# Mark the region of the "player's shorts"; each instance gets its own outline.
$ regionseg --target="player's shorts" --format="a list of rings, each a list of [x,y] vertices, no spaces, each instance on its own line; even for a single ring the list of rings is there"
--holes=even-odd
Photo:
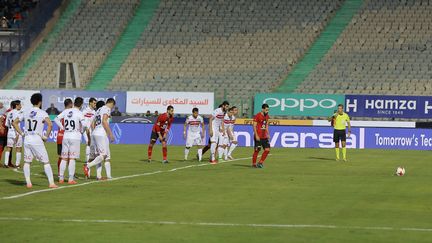
[[[110,158],[110,151],[109,144],[109,140],[107,136],[101,136],[93,135],[92,138],[93,140],[92,144],[94,144],[94,148],[93,149],[95,154],[98,155],[102,155],[107,156],[107,159]]]
[[[76,159],[80,158],[80,140],[76,139],[70,139],[64,138],[62,142],[62,150],[61,157],[65,159],[68,158],[72,159]]]
[[[335,128],[333,136],[333,140],[336,144],[337,143],[340,141],[341,141],[345,142],[346,140],[346,131],[344,130],[336,130]]]
[[[0,137],[0,145],[4,147],[7,146],[7,137]]]
[[[270,148],[270,144],[269,139],[262,139],[258,140],[254,139],[254,148],[256,149],[258,149],[265,148],[263,149]]]
[[[43,163],[49,163],[49,159],[47,151],[44,144],[33,144],[25,143],[24,146],[24,161],[28,163],[30,163],[35,159]]]
[[[210,141],[215,143],[222,144],[223,142],[223,138],[224,138],[223,134],[218,130],[220,129],[214,129],[213,127],[213,135],[214,136],[210,137]]]
[[[202,146],[203,144],[203,140],[205,140],[201,138],[201,134],[200,133],[196,134],[192,134],[188,133],[186,141],[186,147],[191,147],[195,145]]]
[[[228,135],[226,135],[222,137],[222,141],[221,145],[229,145],[230,144],[230,140]]]
[[[22,136],[18,135],[18,139],[16,141],[16,137],[7,137],[7,147],[12,147],[21,148],[23,145],[23,140]]]
[[[151,136],[151,140],[156,141],[160,140],[159,139],[159,136],[157,132],[153,131],[152,130]],[[161,132],[162,137],[165,135],[163,134],[165,133]]]
[[[57,153],[60,157],[61,156],[62,150],[62,144],[57,144]]]

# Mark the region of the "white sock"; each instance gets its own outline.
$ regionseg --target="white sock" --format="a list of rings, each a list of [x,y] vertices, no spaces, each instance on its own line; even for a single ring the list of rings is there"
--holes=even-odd
[[[10,163],[9,162],[10,151],[6,151],[5,154],[5,158],[4,163],[6,166]]]
[[[23,170],[25,178],[27,184],[31,184],[30,175],[30,163],[24,163]]]
[[[104,159],[103,155],[100,155],[98,156],[91,162],[87,164],[88,169],[89,168],[101,163]]]
[[[103,178],[102,177],[102,167],[103,167],[101,163],[100,163],[96,165],[96,175],[97,173],[96,177],[99,179]]]
[[[233,151],[234,151],[237,146],[237,144],[231,144],[231,145],[229,149],[228,156],[231,156]]]
[[[218,149],[218,153],[219,159],[222,159],[224,152],[224,148],[223,147],[219,147]]]
[[[224,157],[226,161],[228,158],[228,147],[225,147],[224,150]]]
[[[44,165],[44,170],[49,182],[49,186],[50,185],[54,184],[53,173],[51,167],[52,166],[48,163],[47,163],[45,164]]]
[[[21,158],[22,153],[21,152],[17,152],[16,155],[16,163],[15,164],[17,167],[20,166]]]
[[[90,155],[90,146],[86,146],[86,163],[88,163]]]
[[[106,175],[107,173],[107,178],[110,179],[112,178],[111,173],[111,165],[109,161],[106,161],[104,165],[105,165]]]
[[[185,148],[184,153],[184,159],[187,160],[189,152],[189,149],[187,148]]]
[[[202,149],[200,149],[202,148],[198,149],[198,156],[200,162],[202,159]]]
[[[64,160],[62,159],[60,164],[59,179],[60,180],[64,180],[64,175],[67,165],[67,164],[66,160]]]
[[[215,159],[216,147],[217,147],[216,143],[211,143],[210,149],[211,153],[211,160],[214,160]]]
[[[69,172],[69,181],[73,181],[74,179],[75,171],[75,167],[76,161],[73,159],[72,158],[69,162],[68,170]]]

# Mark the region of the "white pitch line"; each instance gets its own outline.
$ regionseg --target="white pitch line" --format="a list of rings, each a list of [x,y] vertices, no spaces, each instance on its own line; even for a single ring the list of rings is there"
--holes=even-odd
[[[174,172],[178,170],[181,170],[189,168],[204,166],[209,165],[213,165],[209,163],[204,163],[202,164],[189,165],[187,166],[179,167],[164,171],[157,171],[131,175],[116,177],[110,180],[104,181],[91,181],[73,185],[63,186],[56,188],[50,188],[32,191],[25,193],[9,196],[3,197],[0,199],[6,200],[19,198],[35,194],[52,191],[65,189],[70,188],[79,187],[91,184],[102,182],[106,182],[119,180],[132,178],[137,177],[152,175],[162,173]],[[249,159],[253,158],[251,157],[245,157],[227,161],[222,161],[217,164],[219,164],[237,161]]]
[[[46,222],[64,222],[79,223],[114,224],[144,224],[167,225],[179,225],[198,226],[221,227],[238,227],[261,228],[274,228],[297,229],[306,229],[310,228],[315,229],[337,229],[360,230],[390,231],[405,231],[428,232],[432,232],[432,228],[391,227],[369,226],[349,226],[304,224],[265,224],[251,223],[247,224],[237,223],[205,222],[194,222],[160,221],[138,220],[121,220],[99,219],[56,219],[50,218],[8,217],[0,217],[0,221],[23,221]]]

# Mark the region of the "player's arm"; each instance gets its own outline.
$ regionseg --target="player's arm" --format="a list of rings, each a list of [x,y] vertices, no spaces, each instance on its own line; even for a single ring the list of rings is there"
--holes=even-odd
[[[163,140],[163,138],[161,134],[160,123],[161,125],[161,120],[160,116],[157,118],[156,127],[155,129],[157,133],[160,141],[162,142]]]
[[[20,121],[20,119],[18,118],[16,118],[13,123],[12,125],[17,133],[22,136],[24,136],[24,134],[19,125]]]
[[[269,128],[269,124],[267,120],[266,125],[266,133],[268,140],[270,137]]]
[[[186,132],[188,121],[188,120],[187,118],[184,124],[183,135],[184,139],[186,139]]]
[[[202,120],[201,125],[202,130],[201,133],[201,137],[204,138],[205,134],[205,125],[204,120]]]
[[[257,122],[255,119],[253,122],[253,128],[255,139],[255,140],[259,141],[260,139],[258,135],[257,128]]]
[[[61,123],[61,119],[65,118],[64,117],[64,113],[63,112],[57,116],[54,120],[55,124],[56,123],[60,130],[65,130],[63,124]]]
[[[232,127],[228,127],[227,130],[227,134],[230,140],[233,140],[234,138],[231,128]]]
[[[114,136],[113,135],[108,121],[109,117],[107,114],[103,114],[102,124],[105,130],[109,137],[111,142],[115,141],[114,140]]]
[[[224,137],[225,133],[225,126],[224,122],[221,122],[221,128],[222,134]]]
[[[167,127],[163,136],[163,139],[167,139],[166,138],[171,128],[172,121],[169,117],[168,119],[168,123]]]
[[[213,122],[214,118],[212,114],[209,119],[209,133],[210,137],[213,137]]]
[[[51,121],[49,117],[47,117],[49,116],[45,117],[44,121],[47,125],[46,136],[42,136],[42,139],[45,141],[47,141],[48,138],[51,133],[52,129],[53,126]]]

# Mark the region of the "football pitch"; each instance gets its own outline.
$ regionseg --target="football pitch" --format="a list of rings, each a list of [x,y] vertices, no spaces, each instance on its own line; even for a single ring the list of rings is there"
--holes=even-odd
[[[263,169],[251,169],[252,148],[239,148],[234,152],[235,160],[212,165],[195,161],[195,149],[191,149],[190,161],[183,162],[183,147],[169,147],[169,165],[161,164],[161,145],[154,147],[154,162],[146,163],[147,145],[111,145],[113,181],[78,180],[79,184],[71,186],[66,184],[55,190],[47,189],[47,183],[41,164],[34,162],[32,166],[33,189],[25,188],[23,174],[9,169],[0,168],[0,229],[0,242],[47,242],[54,239],[68,242],[269,242],[430,242],[432,235],[432,153],[428,151],[365,150],[348,150],[348,162],[335,162],[334,149],[272,149]],[[57,174],[55,144],[47,144],[52,161],[53,171]],[[393,176],[395,169],[401,165],[406,168],[406,175],[402,177]],[[77,163],[78,177],[83,178],[82,163]]]

